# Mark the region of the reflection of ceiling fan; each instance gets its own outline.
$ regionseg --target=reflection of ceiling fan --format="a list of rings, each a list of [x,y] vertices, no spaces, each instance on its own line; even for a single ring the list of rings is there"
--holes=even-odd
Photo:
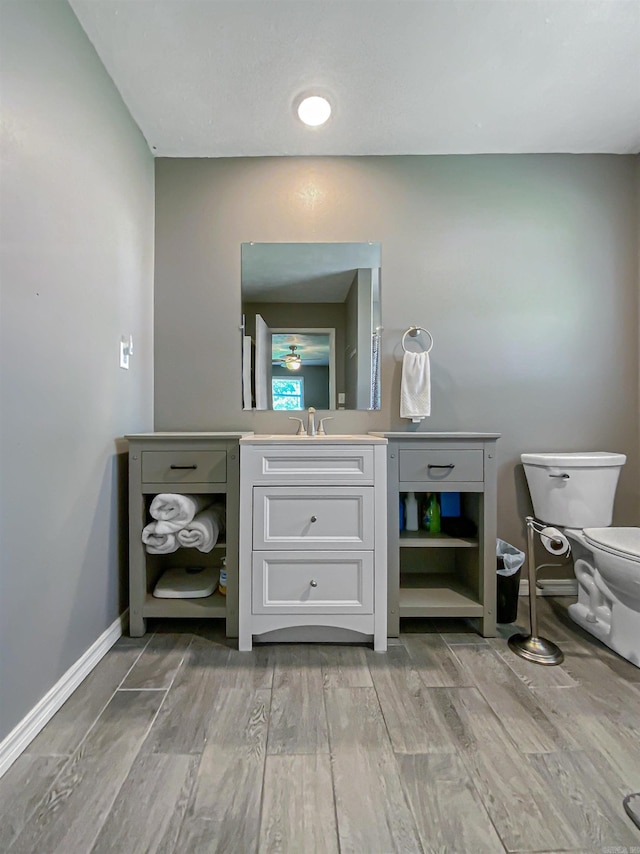
[[[293,371],[298,371],[301,367],[301,356],[295,351],[298,349],[296,345],[289,345],[290,353],[286,355],[280,360],[286,369]]]

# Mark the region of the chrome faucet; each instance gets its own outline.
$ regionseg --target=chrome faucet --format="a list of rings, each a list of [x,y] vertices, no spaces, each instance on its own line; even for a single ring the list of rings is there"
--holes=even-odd
[[[321,418],[319,424],[317,428],[317,435],[327,435],[325,430],[324,423],[329,420],[333,420],[333,417],[327,417]]]
[[[316,436],[317,432],[315,422],[315,417],[316,409],[313,407],[309,407],[308,411],[308,415],[307,436]]]
[[[293,420],[298,422],[299,424],[296,435],[303,436],[307,435],[303,419],[295,417],[289,417],[289,420]]]

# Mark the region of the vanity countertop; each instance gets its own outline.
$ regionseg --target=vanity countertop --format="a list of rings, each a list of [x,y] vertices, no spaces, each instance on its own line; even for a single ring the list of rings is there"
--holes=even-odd
[[[184,431],[168,431],[164,432],[157,432],[143,433],[125,434],[125,438],[130,439],[152,440],[156,439],[160,440],[173,439],[193,439],[197,440],[216,439],[240,439],[244,437],[251,436],[252,432],[232,431],[210,432]]]
[[[349,444],[359,445],[366,444],[387,444],[387,439],[381,435],[367,434],[331,434],[316,436],[306,436],[294,434],[249,434],[240,439],[242,444],[272,444],[293,443],[322,445]]]
[[[450,432],[428,432],[430,431],[418,432],[391,431],[389,432],[371,432],[371,436],[382,437],[389,439],[416,440],[428,440],[432,439],[443,440],[493,440],[501,437],[501,433],[460,432],[448,431]]]

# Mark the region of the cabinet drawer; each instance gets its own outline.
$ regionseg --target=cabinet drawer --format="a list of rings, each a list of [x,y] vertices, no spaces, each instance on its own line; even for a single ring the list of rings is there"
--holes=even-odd
[[[257,614],[275,613],[284,614],[307,613],[330,614],[344,613],[355,614],[372,614],[374,598],[373,591],[373,553],[315,551],[311,552],[257,552],[252,555],[252,613]]]
[[[336,549],[372,549],[374,537],[374,504],[373,487],[253,487],[253,549],[298,549],[313,548]]]
[[[226,451],[215,451],[189,450],[179,451],[142,451],[142,482],[147,483],[223,483],[227,481]]]
[[[483,450],[404,449],[399,451],[399,480],[406,482],[431,482],[435,483],[450,482],[482,482],[484,477],[483,470]]]
[[[255,483],[289,483],[312,482],[317,484],[348,483],[374,483],[373,447],[326,447],[252,447],[246,455],[243,452],[243,464],[246,468],[247,476]]]

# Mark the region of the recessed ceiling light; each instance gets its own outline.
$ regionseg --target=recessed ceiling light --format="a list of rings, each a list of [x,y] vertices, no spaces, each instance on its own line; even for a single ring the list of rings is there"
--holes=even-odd
[[[317,127],[325,123],[329,118],[331,114],[331,106],[326,98],[319,96],[310,96],[304,98],[299,104],[297,110],[298,115],[301,121],[307,125],[313,127]]]

